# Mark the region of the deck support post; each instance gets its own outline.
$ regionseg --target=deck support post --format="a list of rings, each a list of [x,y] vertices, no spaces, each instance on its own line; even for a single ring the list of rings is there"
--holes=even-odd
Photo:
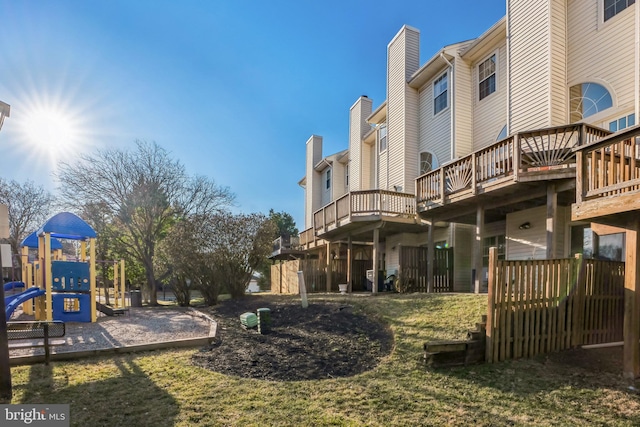
[[[546,259],[551,259],[556,258],[556,234],[555,232],[557,228],[557,197],[558,197],[555,184],[548,184],[547,187],[546,233]]]
[[[428,234],[427,257],[427,292],[432,293],[434,289],[434,260],[435,258],[433,228],[434,221],[430,220],[428,228]]]
[[[624,338],[623,363],[623,374],[625,378],[632,379],[640,377],[640,286],[640,266],[638,263],[638,254],[640,251],[640,220],[635,219],[627,228],[625,242],[626,242],[625,277],[624,312],[623,334]]]
[[[476,220],[475,235],[473,249],[473,263],[475,271],[474,284],[474,291],[476,294],[480,293],[482,283],[483,261],[483,240],[485,216],[485,211],[483,205],[478,205],[476,215]]]
[[[331,248],[331,244],[328,240],[327,242],[326,251],[326,259],[327,257],[326,266],[326,292],[330,292],[331,291],[332,281],[332,263]]]
[[[348,293],[352,292],[352,252],[353,248],[352,241],[352,237],[350,236],[348,237],[347,248],[347,275]]]
[[[379,265],[378,267],[379,244],[379,228],[375,228],[373,231],[373,248],[372,252],[373,264],[373,274],[372,293],[377,295],[378,289],[378,274]]]

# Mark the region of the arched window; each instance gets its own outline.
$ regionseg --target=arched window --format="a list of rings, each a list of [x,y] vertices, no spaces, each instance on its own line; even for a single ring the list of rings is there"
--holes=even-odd
[[[438,167],[437,158],[433,153],[424,151],[420,153],[420,160],[419,175],[422,175],[431,171]]]
[[[572,123],[578,122],[586,118],[613,106],[611,95],[605,87],[599,84],[591,82],[587,82],[570,87],[570,119]]]
[[[504,125],[504,126],[501,130],[496,139],[496,142],[500,141],[504,139],[508,136],[507,133],[507,125]]]

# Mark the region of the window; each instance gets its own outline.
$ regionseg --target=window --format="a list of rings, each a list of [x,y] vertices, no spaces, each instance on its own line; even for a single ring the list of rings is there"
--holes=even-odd
[[[326,189],[330,189],[331,185],[331,169],[328,169],[325,176],[326,185]]]
[[[435,248],[438,249],[445,249],[449,247],[448,242],[447,244],[446,240],[441,240],[443,241],[438,241],[434,243]]]
[[[612,97],[606,88],[599,84],[591,82],[587,82],[570,87],[570,119],[572,123],[578,122],[586,118],[613,106]]]
[[[386,125],[381,125],[378,131],[379,145],[379,152],[384,152],[387,148],[387,129]]]
[[[490,247],[497,247],[497,251],[498,259],[503,260],[505,259],[506,247],[506,240],[505,235],[499,235],[495,236],[487,237],[483,239],[483,266],[488,268],[489,252]]]
[[[481,63],[478,68],[479,88],[479,100],[483,99],[496,91],[496,55],[494,54],[488,59]]]
[[[497,137],[496,142],[500,141],[504,139],[508,136],[507,131],[507,125],[504,125]]]
[[[628,7],[634,4],[636,0],[604,0],[604,21],[606,21],[613,17]]]
[[[434,99],[434,115],[447,108],[448,104],[448,77],[446,72],[439,78],[434,82],[434,89],[433,93]]]
[[[419,174],[422,175],[431,171],[438,167],[437,162],[435,155],[430,152],[421,152],[420,157]]]
[[[625,129],[625,128],[635,126],[635,114],[633,113],[629,115],[613,121],[609,122],[609,131],[616,132]]]
[[[345,187],[348,187],[349,185],[349,165],[346,165],[345,170]]]

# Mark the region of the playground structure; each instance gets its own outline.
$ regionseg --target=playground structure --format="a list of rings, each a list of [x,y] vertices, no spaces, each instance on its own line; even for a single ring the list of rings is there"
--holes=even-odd
[[[124,314],[126,309],[125,296],[125,265],[124,260],[117,261],[95,261],[102,266],[102,275],[98,274],[102,286],[97,286],[97,296],[96,305],[99,311],[110,316]],[[112,268],[113,276],[112,286],[108,286],[109,280],[105,273],[109,267]]]
[[[5,298],[7,320],[13,311],[22,303],[25,314],[34,314],[36,320],[57,321],[96,322],[98,309],[109,315],[119,314],[125,309],[124,286],[124,262],[120,262],[115,270],[114,293],[114,308],[99,302],[96,286],[96,233],[87,223],[74,214],[63,212],[52,217],[38,230],[22,241],[22,276],[26,290],[22,293]],[[72,240],[77,242],[75,260],[68,260],[63,253],[63,245],[58,239]],[[37,257],[30,263],[30,249],[37,249]],[[119,276],[120,286],[116,285]]]

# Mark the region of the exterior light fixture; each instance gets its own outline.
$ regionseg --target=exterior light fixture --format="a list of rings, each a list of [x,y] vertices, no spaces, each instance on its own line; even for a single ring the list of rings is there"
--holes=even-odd
[[[531,226],[530,222],[526,222],[522,224],[519,227],[520,230],[526,230],[531,228]]]

